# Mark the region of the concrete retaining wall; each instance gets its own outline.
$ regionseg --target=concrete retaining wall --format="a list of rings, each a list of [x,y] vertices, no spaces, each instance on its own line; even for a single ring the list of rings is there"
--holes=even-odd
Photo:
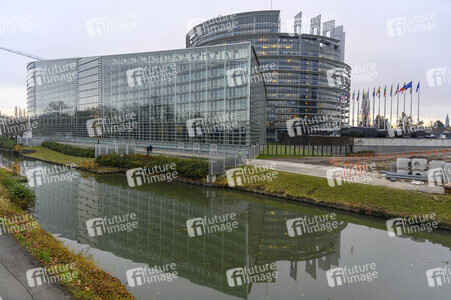
[[[437,149],[446,149],[451,148],[451,139],[426,139],[404,138],[354,138],[354,147],[353,151],[356,152],[368,150],[369,151],[374,151],[377,153],[391,153],[400,152],[417,151]]]

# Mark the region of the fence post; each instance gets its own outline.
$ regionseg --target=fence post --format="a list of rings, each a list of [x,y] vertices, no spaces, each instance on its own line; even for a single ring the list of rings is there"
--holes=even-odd
[[[323,152],[324,148],[323,150],[323,143],[321,146],[321,156],[324,156],[324,150]]]

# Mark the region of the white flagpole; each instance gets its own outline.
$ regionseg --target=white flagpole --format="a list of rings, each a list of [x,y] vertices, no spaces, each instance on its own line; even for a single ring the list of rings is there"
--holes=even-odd
[[[380,97],[380,92],[378,98],[379,99],[378,112],[378,116],[379,118],[377,123],[377,127],[379,130],[380,126],[380,114],[381,106],[380,108],[381,104]]]
[[[355,94],[353,91],[352,98],[352,125],[354,128],[355,124],[354,116],[355,114]]]
[[[369,94],[369,90],[368,88],[367,97],[368,103],[366,107],[367,107],[368,113],[367,123],[367,127],[370,127],[370,121],[369,117],[370,109],[370,99]]]
[[[372,120],[373,118],[372,123],[372,127],[375,127],[375,117],[374,119],[375,115],[375,90],[373,90],[373,109]]]
[[[360,113],[359,105],[359,92],[361,91],[358,91],[357,100],[356,98],[357,102],[357,128],[359,125],[359,111]]]
[[[348,96],[348,98],[346,102],[346,107],[348,108],[347,111],[348,112],[347,115],[348,115],[347,126],[350,127],[351,113],[351,96],[349,91]]]
[[[403,130],[405,130],[405,115],[406,117],[405,112],[405,101],[406,91],[404,88],[403,95],[404,93],[404,97],[403,112]],[[405,88],[405,83],[404,86]]]
[[[413,90],[412,92],[413,88],[413,82],[412,80],[412,85],[410,89],[411,95],[410,112],[410,131],[412,131],[412,125],[413,115],[412,117],[413,111]]]
[[[391,128],[392,126],[392,119],[393,113],[392,115],[393,111],[392,113],[393,107],[393,95],[392,93],[393,89],[393,85],[390,90],[391,101],[390,108],[390,129],[393,129]]]
[[[383,118],[384,126],[384,131],[386,128],[386,121],[385,123],[386,117],[386,88],[385,86],[384,93],[384,120]]]
[[[396,129],[399,129],[398,123],[399,117],[399,89],[397,89],[397,107],[396,122]]]
[[[418,125],[417,124],[418,128],[420,126],[419,122],[420,124],[420,93],[421,89],[420,82],[418,84],[418,123],[417,121]]]

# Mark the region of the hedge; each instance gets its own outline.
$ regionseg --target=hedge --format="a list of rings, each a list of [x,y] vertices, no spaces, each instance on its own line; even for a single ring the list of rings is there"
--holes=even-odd
[[[156,166],[162,166],[167,164],[176,163],[176,170],[179,176],[190,179],[200,179],[205,178],[208,174],[208,162],[200,159],[187,159],[163,156],[153,156],[141,154],[121,155],[113,154],[109,154],[96,157],[96,163],[100,166],[114,167],[126,169],[132,169],[146,166],[149,168]]]
[[[0,138],[0,148],[11,150],[14,150],[17,143],[18,142],[14,139],[10,139],[5,137],[1,137],[3,138]]]
[[[95,156],[95,149],[85,148],[75,147],[70,145],[57,143],[58,142],[48,141],[44,141],[41,146],[64,154],[73,156],[89,158],[94,158]]]

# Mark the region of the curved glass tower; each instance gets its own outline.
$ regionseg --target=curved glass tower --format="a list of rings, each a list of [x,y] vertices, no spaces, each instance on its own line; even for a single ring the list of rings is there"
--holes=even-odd
[[[315,123],[324,122],[328,116],[334,115],[339,117],[338,125],[344,126],[349,120],[349,106],[348,101],[350,86],[350,66],[344,63],[345,33],[342,26],[336,27],[334,20],[321,24],[321,15],[310,20],[310,33],[302,33],[302,12],[295,16],[294,28],[292,33],[281,33],[280,18],[280,11],[270,10],[249,12],[217,17],[200,24],[191,29],[186,37],[186,47],[194,47],[247,42],[251,42],[255,50],[264,75],[268,99],[267,110],[267,136],[269,140],[277,139],[278,132],[287,131],[287,120],[294,119],[301,119]]]

